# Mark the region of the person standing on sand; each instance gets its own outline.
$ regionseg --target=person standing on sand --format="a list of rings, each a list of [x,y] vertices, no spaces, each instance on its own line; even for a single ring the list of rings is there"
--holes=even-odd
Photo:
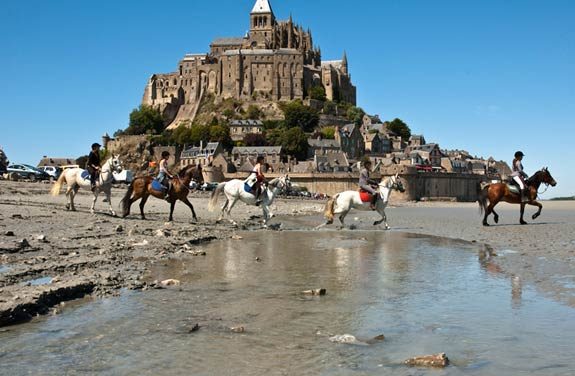
[[[514,156],[512,164],[512,174],[510,175],[515,183],[519,186],[520,190],[521,200],[523,202],[528,202],[529,200],[528,195],[528,191],[526,183],[524,179],[529,176],[523,171],[523,166],[521,162],[524,155],[522,151],[517,151]]]

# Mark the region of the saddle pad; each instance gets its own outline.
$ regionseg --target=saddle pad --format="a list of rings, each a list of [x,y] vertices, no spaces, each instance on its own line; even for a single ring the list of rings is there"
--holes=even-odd
[[[249,186],[247,183],[244,183],[244,191],[248,193],[252,193],[251,190],[250,184]]]
[[[516,185],[512,184],[507,184],[509,191],[513,193],[517,194],[521,193],[519,191],[519,189]]]
[[[89,171],[85,170],[80,174],[81,178],[86,180],[90,180],[90,175]]]
[[[359,191],[360,198],[362,202],[370,202],[372,198],[372,194],[369,193],[369,192],[362,190]]]
[[[165,190],[165,188],[158,180],[154,179],[151,184],[153,190],[159,191],[161,192]]]

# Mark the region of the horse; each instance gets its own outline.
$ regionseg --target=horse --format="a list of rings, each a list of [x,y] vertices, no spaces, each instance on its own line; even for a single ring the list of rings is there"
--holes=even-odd
[[[542,205],[536,201],[539,187],[542,183],[555,187],[556,183],[547,168],[543,168],[526,180],[526,184],[528,191],[528,202],[522,202],[520,193],[518,188],[503,182],[493,183],[479,183],[478,201],[481,214],[484,212],[483,225],[488,226],[487,218],[493,212],[495,224],[499,222],[499,215],[494,211],[494,207],[501,201],[516,204],[520,204],[520,225],[528,224],[523,220],[525,205],[527,204],[537,206],[539,210],[531,217],[534,221],[541,213],[542,209]]]
[[[316,228],[320,228],[333,223],[335,213],[339,215],[339,219],[341,223],[341,229],[345,226],[344,221],[346,216],[352,208],[364,211],[368,211],[372,210],[370,201],[363,202],[358,191],[345,191],[337,194],[328,201],[325,206],[324,215],[326,222]],[[387,222],[385,211],[392,190],[396,190],[403,193],[405,190],[400,179],[397,174],[392,176],[382,178],[381,182],[378,184],[376,206],[375,210],[381,215],[381,219],[374,222],[374,226],[385,223],[385,231],[390,228]]]
[[[141,176],[134,179],[129,186],[127,191],[120,203],[120,207],[122,211],[122,217],[124,218],[130,214],[130,207],[137,200],[141,199],[139,206],[140,208],[141,219],[145,221],[144,207],[149,197],[152,196],[164,200],[165,194],[160,183],[151,176]],[[180,171],[172,181],[171,187],[168,193],[168,200],[170,207],[169,222],[173,221],[173,213],[176,201],[180,200],[191,209],[194,221],[198,220],[193,206],[189,201],[187,196],[190,191],[189,185],[193,178],[200,183],[203,183],[203,176],[201,166],[187,166]]]
[[[234,179],[227,182],[220,183],[212,193],[209,201],[208,210],[212,212],[217,204],[218,198],[223,192],[226,197],[226,201],[221,210],[221,214],[217,221],[218,222],[222,220],[225,214],[229,216],[232,209],[235,204],[239,200],[248,205],[256,205],[256,196],[246,191],[245,186],[245,180]],[[285,190],[289,190],[291,186],[289,175],[285,175],[271,180],[263,190],[260,196],[262,200],[261,205],[264,217],[263,227],[267,229],[267,222],[274,216],[270,209],[274,199],[279,193]],[[234,225],[238,224],[230,218],[230,222]]]
[[[63,171],[51,190],[52,196],[58,196],[62,185],[65,181],[67,185],[66,195],[68,199],[66,206],[67,210],[75,211],[74,198],[80,188],[91,190],[90,172],[80,168],[70,168]],[[96,201],[101,190],[105,193],[111,216],[117,216],[110,201],[113,176],[113,172],[118,173],[122,171],[122,166],[118,156],[112,156],[103,164],[93,192],[94,196],[90,210],[93,215]]]

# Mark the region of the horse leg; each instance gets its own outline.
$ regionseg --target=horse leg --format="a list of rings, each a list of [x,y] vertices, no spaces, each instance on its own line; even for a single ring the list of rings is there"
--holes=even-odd
[[[70,193],[70,197],[69,195],[70,201],[70,210],[72,211],[76,211],[74,201],[75,196],[77,193],[80,187],[78,185],[74,185]]]
[[[66,190],[66,210],[71,210],[71,200],[70,196],[73,188],[71,187],[73,186],[68,186]]]
[[[237,201],[237,200],[235,197],[234,199],[228,202],[227,207],[226,213],[230,222],[235,226],[237,226],[237,224],[233,219],[232,221],[231,216],[230,214],[233,207]]]
[[[388,225],[385,210],[385,206],[382,206],[380,212],[380,206],[379,202],[377,206],[378,212],[382,218],[379,220],[374,222],[373,225],[376,226],[384,222],[385,226],[385,230],[391,229],[390,228]]]
[[[176,200],[171,200],[170,203],[170,209],[169,220],[167,221],[172,222],[173,220],[173,213],[175,206]]]
[[[345,225],[344,221],[346,216],[349,212],[349,210],[345,211],[344,211],[340,214],[339,218],[341,225],[340,229],[345,227]]]
[[[197,219],[195,211],[193,206],[185,196],[184,198],[180,200],[183,202],[191,209],[194,221],[197,222]]]
[[[263,228],[267,228],[267,223],[270,218],[271,218],[270,213],[269,207],[265,204],[262,203],[262,209],[264,217],[263,222]]]
[[[116,217],[116,213],[113,208],[111,201],[111,188],[109,188],[109,189],[105,191],[106,196],[109,206],[109,210],[111,215],[115,217]]]
[[[538,207],[538,211],[537,212],[533,214],[532,219],[535,220],[541,214],[542,208],[542,204],[536,201],[531,201],[527,204]]]
[[[491,202],[490,200],[490,202],[486,209],[485,208],[485,213],[483,221],[483,225],[485,226],[489,226],[488,222],[487,221],[488,216],[494,211],[494,206],[499,202]],[[497,222],[498,220],[498,215],[497,217]]]
[[[528,223],[523,219],[524,215],[525,203],[521,203],[520,206],[520,224],[524,225]]]
[[[100,189],[96,188],[93,193],[94,193],[94,196],[90,210],[90,213],[93,214],[95,213],[95,204],[97,200],[99,194],[99,190]]]
[[[497,224],[499,220],[499,216],[494,210],[493,208],[492,211],[492,212],[494,216],[494,220],[496,224]]]
[[[216,223],[220,222],[224,217],[225,216],[225,212],[229,203],[229,199],[226,198],[226,201],[223,206],[222,206],[220,215],[216,221]]]
[[[145,218],[144,209],[145,205],[149,197],[149,195],[143,195],[141,199],[141,201],[139,205],[140,209],[141,219],[143,220],[147,219]],[[133,202],[137,200],[137,198],[136,198],[132,200],[130,201]]]

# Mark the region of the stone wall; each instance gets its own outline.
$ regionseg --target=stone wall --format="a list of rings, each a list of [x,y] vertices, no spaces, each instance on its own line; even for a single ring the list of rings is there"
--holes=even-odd
[[[393,191],[392,201],[446,200],[451,200],[467,202],[477,201],[477,185],[484,177],[479,175],[467,174],[417,173],[400,174],[406,189],[404,193]],[[358,173],[303,173],[299,174],[293,173],[289,174],[292,182],[307,189],[311,192],[325,193],[331,196],[342,191],[359,189],[357,183],[359,178]],[[247,174],[238,173],[234,174],[224,174],[227,180],[236,178],[245,179]],[[280,174],[266,174],[266,179],[272,179]],[[378,179],[379,175],[373,174],[373,178]],[[404,172],[410,169],[399,169]],[[391,176],[387,172],[384,176]]]

